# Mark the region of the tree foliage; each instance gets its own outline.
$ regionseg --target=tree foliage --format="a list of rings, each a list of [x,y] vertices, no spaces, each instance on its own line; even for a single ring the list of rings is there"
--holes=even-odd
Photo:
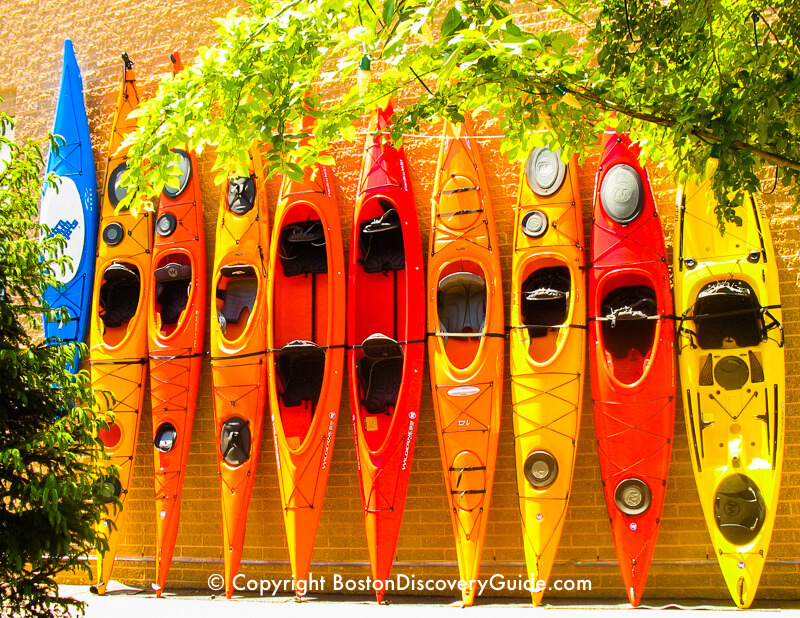
[[[414,96],[398,116],[393,134],[398,138],[440,115],[458,120],[466,108],[485,110],[500,118],[505,137],[502,148],[512,160],[522,160],[531,147],[546,145],[585,157],[607,125],[630,131],[643,146],[644,157],[667,164],[680,182],[702,175],[712,154],[720,159],[714,182],[721,220],[733,220],[744,190],[758,190],[762,176],[773,173],[799,199],[797,180],[800,173],[800,23],[791,0],[766,0],[757,5],[741,0],[558,0],[518,4],[499,0],[460,0],[453,3],[413,0],[299,0],[278,3],[250,0],[250,11],[242,16],[233,11],[219,22],[218,44],[200,51],[196,64],[181,77],[163,83],[158,96],[141,109],[140,128],[133,136],[132,159],[137,163],[126,181],[137,188],[130,199],[156,195],[167,180],[164,163],[171,149],[186,141],[199,150],[210,144],[217,147],[220,179],[231,160],[240,159],[250,143],[263,142],[270,148],[266,163],[270,175],[278,171],[292,175],[333,140],[353,137],[352,123],[360,114],[402,89]],[[374,60],[378,82],[361,93],[352,79],[364,49]],[[310,107],[317,118],[314,140],[305,148],[290,127]]]
[[[54,576],[63,569],[89,568],[84,559],[91,550],[103,547],[93,528],[103,514],[107,483],[96,459],[102,451],[95,438],[98,422],[91,410],[92,397],[86,370],[73,377],[65,367],[74,356],[74,345],[46,346],[41,340],[39,321],[42,312],[41,295],[45,285],[57,285],[54,275],[68,260],[62,254],[63,236],[48,237],[37,223],[43,162],[38,143],[16,144],[5,136],[12,123],[6,115],[0,113],[0,149],[9,154],[9,160],[0,167],[0,585],[0,613],[4,616],[68,616],[69,608],[82,606],[74,600],[59,598]],[[57,184],[55,177],[47,180]]]

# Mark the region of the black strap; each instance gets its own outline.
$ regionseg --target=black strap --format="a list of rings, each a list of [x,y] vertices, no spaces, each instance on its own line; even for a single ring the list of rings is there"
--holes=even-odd
[[[462,187],[448,190],[444,189],[439,192],[441,196],[441,194],[454,194],[472,191],[476,191],[480,190],[480,186],[475,186],[473,187]],[[479,212],[478,210],[473,212]]]
[[[653,315],[655,316],[632,317],[616,317],[612,319],[611,317],[588,317],[588,321],[610,322],[623,321],[650,320],[658,320],[662,319],[669,320],[682,320],[681,316],[671,315]]]
[[[266,349],[254,352],[243,354],[224,356],[211,357],[212,362],[213,361],[243,358],[255,356],[272,353],[281,352],[283,348],[278,348],[276,349]],[[335,344],[337,345],[323,346],[316,345],[316,349],[326,350],[339,348],[344,349],[349,347],[345,344]]]
[[[463,210],[448,212],[441,213],[437,213],[437,217],[447,217],[458,216],[468,214],[478,214],[483,212],[483,209],[474,209],[470,210]]]
[[[417,340],[398,341],[397,343],[400,345],[412,344],[425,343],[428,339],[421,339]],[[358,345],[346,346],[340,346],[345,347],[352,350],[361,349],[363,345],[359,344]]]
[[[550,328],[554,329],[561,328],[572,328],[584,330],[588,330],[588,325],[578,324],[566,324],[548,325],[526,324],[522,324],[524,325],[510,326],[505,329],[508,331],[533,328]]]
[[[458,468],[450,467],[449,470],[450,472],[457,471],[463,472],[466,471],[484,471],[487,469],[486,466],[472,466],[468,467],[456,467]]]
[[[220,356],[216,357],[212,356],[210,360],[212,361],[227,360],[231,360],[250,357],[262,355],[266,354],[267,350],[261,350],[254,352],[234,355]]]
[[[143,357],[142,359],[119,361],[90,361],[90,365],[94,366],[107,365],[133,365],[137,364],[142,365],[146,364],[148,359]]]
[[[148,358],[158,360],[168,360],[187,359],[199,357],[204,356],[205,352],[196,353],[187,355],[162,356],[160,355],[150,355]]]
[[[324,350],[331,349],[347,349],[348,346],[345,344],[340,344],[325,346],[314,344],[316,349]],[[266,349],[264,353],[278,353],[284,350],[283,346],[282,348],[272,349]]]
[[[455,333],[435,332],[433,333],[427,333],[427,337],[442,337],[465,338],[475,338],[494,337],[507,338],[507,333]]]
[[[713,313],[694,315],[684,314],[681,319],[699,320],[738,315],[742,315],[759,311],[763,314],[768,314],[770,309],[780,309],[782,308],[780,304],[776,305],[772,305],[755,308]]]

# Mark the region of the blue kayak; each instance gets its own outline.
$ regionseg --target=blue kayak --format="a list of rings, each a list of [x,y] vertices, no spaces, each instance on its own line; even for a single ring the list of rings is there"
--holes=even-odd
[[[52,172],[61,177],[57,187],[46,186],[40,208],[40,223],[47,225],[52,235],[60,234],[67,241],[63,252],[71,257],[71,264],[56,270],[56,277],[61,285],[57,288],[49,287],[44,292],[44,303],[55,309],[65,307],[69,314],[68,322],[45,320],[44,327],[45,338],[50,344],[80,342],[86,341],[90,310],[99,216],[97,204],[97,183],[81,77],[71,40],[64,41],[64,54],[60,89],[52,132],[56,137],[59,148],[51,148],[47,160],[46,173]],[[78,368],[77,350],[76,357],[69,369],[75,373]]]

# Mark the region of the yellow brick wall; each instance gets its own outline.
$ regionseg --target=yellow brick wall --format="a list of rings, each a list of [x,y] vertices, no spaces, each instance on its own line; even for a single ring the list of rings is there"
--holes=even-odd
[[[101,4],[84,0],[67,3],[44,0],[34,3],[0,0],[0,89],[18,120],[17,136],[43,138],[51,123],[59,81],[63,37],[73,38],[82,73],[99,179],[103,180],[109,126],[122,74],[120,53],[125,50],[136,62],[142,96],[152,95],[161,76],[169,71],[168,53],[177,48],[189,64],[199,46],[214,44],[213,17],[224,15],[233,4],[215,0],[127,0]],[[780,190],[764,197],[778,255],[786,332],[787,388],[786,452],[780,505],[769,556],[759,592],[760,600],[798,598],[800,510],[800,320],[798,286],[800,226],[791,204]],[[690,598],[729,599],[714,557],[695,490],[680,401],[676,413],[672,461],[661,530],[643,602],[656,604]],[[183,499],[183,515],[169,583],[171,587],[203,589],[209,575],[221,572],[222,538],[209,366],[205,361]],[[553,578],[589,578],[593,588],[584,598],[624,599],[601,487],[587,382],[573,491]],[[457,578],[452,531],[447,507],[429,386],[426,380],[412,475],[394,571],[408,576]],[[345,387],[329,485],[314,555],[313,574],[361,578],[369,573],[347,391]],[[483,575],[498,573],[515,578],[525,571],[516,497],[509,378],[505,369],[503,418],[495,485],[484,554]],[[142,587],[154,580],[154,519],[150,409],[145,405],[126,522],[113,578]],[[289,576],[270,428],[265,429],[249,517],[242,572],[255,577]],[[513,207],[519,171],[499,153],[498,123],[480,116],[476,127],[496,215],[502,257],[505,300],[509,298]],[[428,246],[429,206],[441,127],[436,125],[406,139],[424,245]],[[341,143],[335,145],[337,190],[347,248],[362,145]],[[676,187],[664,168],[650,170],[667,241],[671,244]],[[210,156],[200,161],[209,256],[213,255],[214,229],[219,192],[212,179]],[[590,157],[579,173],[588,243],[592,193],[597,155]],[[551,14],[527,9],[526,19],[558,26]],[[278,180],[268,183],[268,198],[273,208],[277,197]],[[579,600],[579,592],[549,594]]]

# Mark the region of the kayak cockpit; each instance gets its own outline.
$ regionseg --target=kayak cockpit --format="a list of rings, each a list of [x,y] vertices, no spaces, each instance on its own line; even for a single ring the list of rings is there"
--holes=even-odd
[[[154,271],[155,286],[155,313],[157,327],[163,336],[167,336],[176,330],[181,321],[181,317],[188,304],[192,282],[192,267],[188,256],[181,254],[172,254],[164,257]]]
[[[487,313],[487,290],[486,281],[479,266],[472,262],[462,260],[457,263],[452,264],[443,270],[439,282],[437,296],[437,310],[445,353],[450,362],[459,369],[464,369],[470,366],[478,353],[485,328]]]
[[[757,346],[763,339],[763,323],[761,306],[752,287],[744,281],[734,279],[709,283],[700,290],[694,307],[693,318],[696,324],[696,337],[698,346],[703,349],[743,348]]]
[[[321,394],[325,378],[327,354],[324,347],[331,325],[329,321],[328,275],[329,269],[326,229],[316,208],[309,203],[297,202],[282,217],[278,239],[277,255],[280,266],[275,268],[273,274],[274,288],[272,306],[272,339],[274,347],[279,349],[275,358],[280,419],[287,446],[298,449],[308,435]]]
[[[103,339],[106,344],[113,347],[119,344],[126,336],[130,322],[137,313],[141,292],[141,277],[138,267],[131,263],[114,262],[104,270],[99,295],[99,316],[103,323]]]
[[[258,280],[255,268],[251,265],[241,264],[226,265],[220,269],[220,275],[215,294],[218,320],[223,337],[230,341],[238,339],[244,332],[249,322],[256,301],[258,290]]]
[[[647,359],[651,355],[655,341],[656,319],[658,315],[655,291],[649,285],[629,285],[613,289],[604,296],[601,303],[602,327],[602,343],[612,366],[615,378],[624,384],[632,384],[638,381],[644,374]]]
[[[320,219],[309,219],[302,221],[297,221],[283,226],[279,238],[279,255],[284,277],[312,274],[324,274],[328,272],[328,266],[325,231]]]
[[[278,353],[276,364],[277,375],[279,379],[280,416],[284,434],[290,447],[297,448],[303,441],[308,432],[321,392],[325,373],[326,351],[315,343],[307,340],[294,340],[283,346]]]
[[[405,249],[400,218],[398,213],[393,204],[386,199],[378,198],[377,203],[383,211],[382,215],[366,221],[360,225],[358,241],[362,257],[360,261],[365,273],[373,273],[403,270],[405,266]],[[367,204],[363,209],[367,211]]]
[[[571,298],[571,278],[568,266],[548,266],[534,270],[524,281],[521,287],[520,317],[523,325],[526,329],[530,340],[528,353],[532,360],[538,363],[544,363],[553,357],[558,349],[560,335],[569,318]]]

